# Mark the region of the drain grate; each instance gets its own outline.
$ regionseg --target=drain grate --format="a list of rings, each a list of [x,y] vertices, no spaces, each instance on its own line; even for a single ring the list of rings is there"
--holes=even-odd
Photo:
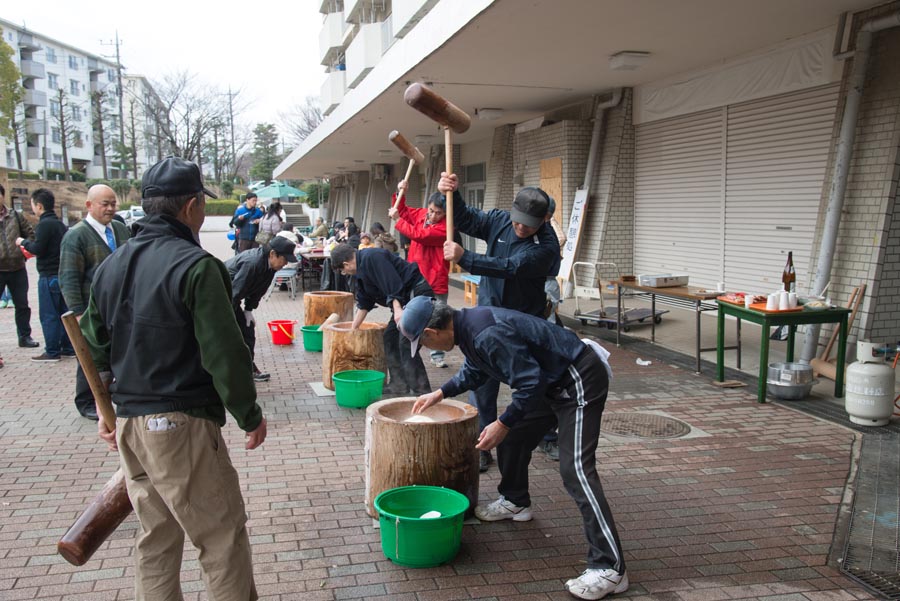
[[[626,412],[604,414],[600,430],[609,434],[632,437],[658,439],[678,438],[691,433],[691,426],[677,419],[651,413]]]
[[[851,513],[848,536],[842,567],[843,572],[888,599],[900,600],[900,524],[897,519],[900,508],[900,471],[898,467],[900,455],[900,444],[896,438],[865,436],[862,443],[853,508]]]

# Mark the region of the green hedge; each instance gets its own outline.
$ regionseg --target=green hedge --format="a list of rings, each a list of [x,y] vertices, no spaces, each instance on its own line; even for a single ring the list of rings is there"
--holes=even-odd
[[[221,200],[207,199],[206,204],[206,215],[211,216],[232,216],[240,203],[236,200],[223,199]]]
[[[47,179],[53,181],[65,181],[65,171],[60,169],[47,169]],[[70,170],[71,181],[76,182],[85,182],[86,178],[84,173],[74,170]]]

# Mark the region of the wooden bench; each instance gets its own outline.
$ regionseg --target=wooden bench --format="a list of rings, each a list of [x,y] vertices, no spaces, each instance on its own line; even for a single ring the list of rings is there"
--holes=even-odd
[[[480,283],[481,276],[468,274],[461,277],[464,283],[464,302],[468,305],[473,306],[477,305],[477,299],[478,287]]]

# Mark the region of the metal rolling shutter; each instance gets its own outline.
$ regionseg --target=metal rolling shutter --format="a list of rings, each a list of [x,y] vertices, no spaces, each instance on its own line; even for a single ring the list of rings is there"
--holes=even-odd
[[[636,274],[689,273],[693,284],[709,286],[720,280],[722,261],[724,108],[636,126],[635,169],[635,247],[634,270]]]
[[[758,292],[778,290],[788,251],[792,251],[799,290],[804,293],[808,275],[823,182],[825,176],[839,91],[839,85],[831,85],[728,107],[724,281],[729,289]]]

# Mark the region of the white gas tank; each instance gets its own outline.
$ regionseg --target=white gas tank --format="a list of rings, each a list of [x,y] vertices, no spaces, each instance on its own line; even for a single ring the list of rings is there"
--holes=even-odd
[[[850,421],[858,425],[871,426],[882,426],[888,424],[893,412],[895,374],[893,369],[884,363],[884,356],[875,352],[881,345],[865,341],[857,341],[857,360],[846,369],[846,385],[845,408],[849,415]]]

